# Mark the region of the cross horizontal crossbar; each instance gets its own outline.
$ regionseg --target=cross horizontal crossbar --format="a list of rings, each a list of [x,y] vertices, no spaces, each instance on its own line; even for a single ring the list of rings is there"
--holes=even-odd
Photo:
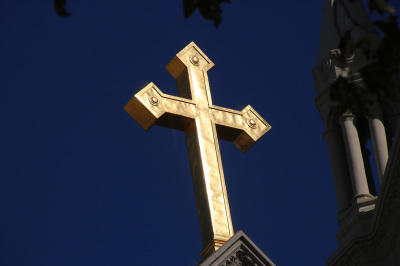
[[[161,126],[175,129],[187,132],[194,132],[194,121],[197,115],[196,108],[196,103],[192,100],[165,94],[153,83],[150,83],[133,97],[129,103],[125,106],[125,110],[147,131],[155,124]],[[271,128],[269,124],[249,105],[241,111],[230,109],[212,105],[210,107],[210,118],[217,126],[217,130],[218,138],[224,140],[232,142],[244,153],[264,134]],[[157,102],[152,101],[153,97]]]

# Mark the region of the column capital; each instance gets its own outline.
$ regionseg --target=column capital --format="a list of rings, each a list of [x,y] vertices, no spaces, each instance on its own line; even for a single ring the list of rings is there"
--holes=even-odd
[[[339,116],[338,120],[340,124],[342,124],[347,121],[352,121],[355,125],[357,122],[357,116],[353,114],[350,112],[347,112],[343,113],[343,114]]]

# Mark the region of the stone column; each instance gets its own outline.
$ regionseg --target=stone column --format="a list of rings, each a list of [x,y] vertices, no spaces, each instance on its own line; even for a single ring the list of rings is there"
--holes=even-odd
[[[351,183],[350,178],[349,170],[346,158],[346,152],[344,146],[341,129],[339,128],[331,130],[326,130],[323,136],[327,143],[329,156],[333,175],[336,193],[338,205],[339,213],[345,210],[350,206],[351,200],[353,196]]]
[[[382,183],[382,179],[385,171],[386,165],[388,158],[388,149],[386,135],[385,128],[382,122],[382,114],[380,110],[375,110],[371,117],[368,117],[368,121],[372,140],[374,153],[377,167],[379,179],[380,183]]]
[[[344,114],[340,117],[339,121],[341,125],[343,134],[343,138],[346,150],[347,157],[350,173],[354,196],[355,199],[362,198],[373,197],[369,192],[363,160],[360,143],[357,130],[354,123],[355,116],[351,114]]]
[[[374,179],[371,165],[370,161],[370,157],[369,159],[371,153],[369,149],[365,148],[362,144],[362,151],[363,159],[366,175],[368,185],[369,189],[369,193],[374,196],[378,195],[377,194],[376,187]]]

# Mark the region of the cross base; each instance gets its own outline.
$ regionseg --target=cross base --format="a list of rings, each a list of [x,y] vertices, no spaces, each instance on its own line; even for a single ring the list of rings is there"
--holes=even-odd
[[[226,239],[226,241],[224,240],[214,239],[204,248],[200,255],[204,260],[206,258],[210,255],[216,251],[221,247],[228,241]]]

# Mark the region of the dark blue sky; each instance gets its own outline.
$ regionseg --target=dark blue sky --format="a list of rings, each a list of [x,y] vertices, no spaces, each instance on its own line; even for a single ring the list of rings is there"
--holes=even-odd
[[[164,68],[172,57],[193,40],[216,65],[208,72],[214,105],[240,110],[249,104],[272,126],[271,130],[244,155],[231,143],[220,141],[221,153],[234,229],[244,231],[277,265],[322,265],[336,247],[335,235],[338,230],[336,219],[337,205],[326,145],[323,139],[323,123],[313,102],[316,95],[311,69],[316,65],[323,2],[318,0],[308,1],[237,1],[223,5],[223,22],[217,30],[212,22],[202,19],[197,11],[190,19],[184,19],[181,1],[82,1],[68,0],[71,18],[56,17],[51,1],[1,1],[0,6],[0,119],[1,123],[0,162],[0,265],[160,265],[189,265],[200,260],[202,244],[184,137],[183,133],[155,126],[146,132],[122,109],[131,97],[149,82],[154,82],[164,93],[177,95],[175,80]]]

